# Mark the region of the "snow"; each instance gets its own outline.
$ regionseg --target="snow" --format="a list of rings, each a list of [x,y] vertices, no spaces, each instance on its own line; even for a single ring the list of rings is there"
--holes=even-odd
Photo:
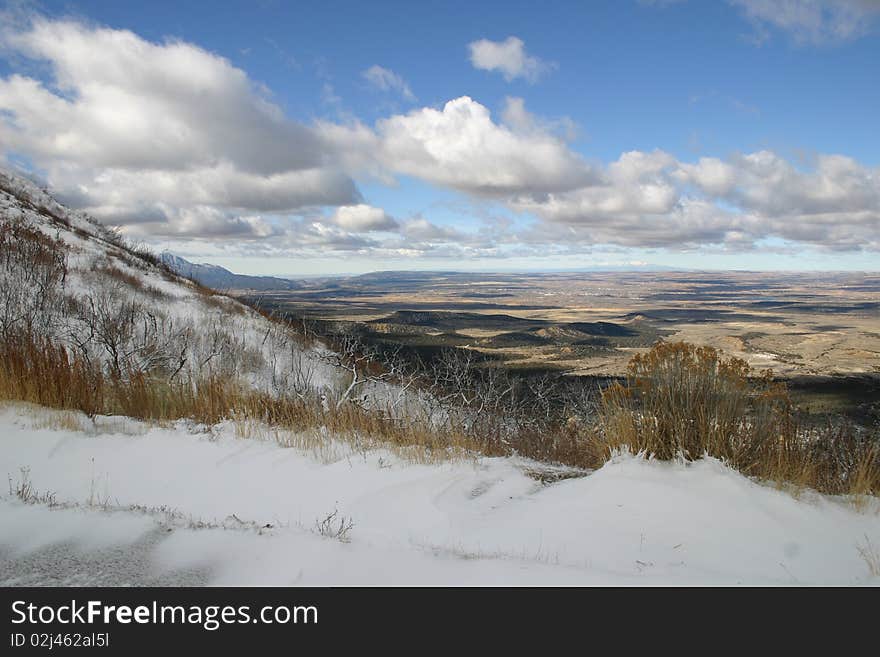
[[[58,507],[24,503],[7,494],[0,502],[0,583],[310,585],[447,585],[864,584],[879,585],[858,548],[880,547],[880,506],[875,499],[858,508],[846,500],[805,493],[799,496],[751,481],[711,458],[689,464],[652,462],[622,455],[592,474],[544,484],[526,474],[542,465],[513,458],[462,458],[421,466],[387,450],[360,451],[331,437],[320,451],[280,447],[275,441],[236,438],[234,425],[152,427],[121,418],[102,418],[96,427],[83,417],[62,425],[57,412],[10,404],[0,411],[0,469],[15,484],[25,466],[38,493],[54,492]],[[334,511],[354,522],[345,542],[318,534],[315,523]]]

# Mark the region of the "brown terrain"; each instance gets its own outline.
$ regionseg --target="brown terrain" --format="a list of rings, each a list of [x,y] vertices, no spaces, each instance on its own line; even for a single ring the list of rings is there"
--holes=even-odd
[[[824,381],[826,403],[840,394],[869,402],[876,396],[880,373],[880,273],[663,272],[497,273],[419,272],[382,272],[353,277],[310,281],[295,290],[261,292],[257,298],[263,307],[298,317],[365,324],[378,339],[419,347],[456,346],[474,349],[500,359],[511,368],[554,369],[577,375],[620,376],[632,355],[645,350],[659,339],[713,346],[744,359],[757,369],[771,369],[776,376],[798,383]]]

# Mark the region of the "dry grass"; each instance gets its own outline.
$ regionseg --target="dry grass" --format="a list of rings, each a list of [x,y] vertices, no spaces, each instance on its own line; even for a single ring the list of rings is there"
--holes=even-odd
[[[9,495],[16,497],[22,502],[26,504],[44,504],[48,506],[53,507],[57,505],[56,494],[52,492],[39,493],[34,487],[30,477],[30,468],[23,466],[20,470],[20,475],[17,481],[13,481],[12,476],[8,475]]]
[[[748,476],[833,494],[874,495],[880,493],[880,445],[877,438],[851,426],[831,427],[814,433],[799,430],[785,385],[773,382],[767,373],[754,379],[752,370],[744,360],[723,357],[716,349],[680,343],[659,343],[649,353],[634,357],[629,365],[626,385],[614,384],[602,394],[595,442],[604,458],[623,450],[665,460],[677,458],[694,459],[707,455],[719,458]]]
[[[379,448],[387,448],[411,462],[430,463],[480,451],[481,446],[467,437],[390,420],[385,414],[366,410],[355,404],[326,408],[318,397],[278,397],[256,391],[227,378],[215,377],[199,380],[170,381],[140,372],[129,372],[122,376],[107,375],[102,370],[60,346],[20,338],[0,343],[0,399],[28,402],[55,409],[82,411],[92,418],[101,415],[119,415],[155,423],[164,423],[185,418],[209,426],[228,420],[234,421],[237,435],[246,438],[271,438],[281,445],[319,452],[329,441],[329,436],[350,446],[352,452],[364,452]],[[75,418],[54,418],[58,426],[73,426]]]
[[[143,280],[134,275],[127,272],[112,264],[108,263],[95,266],[92,271],[96,274],[105,276],[109,278],[120,282],[132,288],[153,299],[158,300],[168,299],[169,295],[157,288],[153,286],[145,284]]]
[[[73,409],[82,411],[91,416],[105,412],[105,377],[83,358],[70,354],[65,348],[47,342],[40,342],[20,336],[0,342],[0,395],[3,399],[25,401],[58,409]]]
[[[338,407],[315,396],[279,397],[256,391],[228,378],[173,380],[136,371],[113,376],[60,346],[20,337],[0,343],[0,398],[34,403],[56,409],[80,410],[93,418],[100,415],[120,415],[159,424],[186,418],[209,426],[231,419],[239,437],[265,439],[313,453],[320,460],[333,461],[382,448],[409,462],[430,463],[480,454],[495,456],[515,454],[540,461],[594,469],[622,450],[662,459],[716,457],[749,476],[799,489],[810,488],[824,493],[862,496],[880,493],[880,443],[875,436],[844,425],[810,433],[798,430],[786,390],[766,377],[751,378],[752,372],[743,361],[722,357],[716,350],[683,344],[658,344],[648,354],[632,359],[626,385],[613,385],[602,394],[596,424],[585,424],[580,420],[538,425],[505,435],[505,417],[483,417],[480,432],[434,427],[415,418],[398,418],[348,402]]]

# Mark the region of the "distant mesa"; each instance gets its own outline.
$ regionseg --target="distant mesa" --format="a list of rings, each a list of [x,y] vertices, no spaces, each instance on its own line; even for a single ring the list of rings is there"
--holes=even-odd
[[[609,322],[600,321],[598,322],[577,322],[567,324],[567,328],[575,330],[588,335],[595,336],[626,337],[637,335],[637,332],[628,327]]]
[[[383,318],[374,321],[373,323],[392,324],[399,324],[431,327],[442,330],[452,330],[466,328],[488,329],[535,328],[547,325],[547,321],[526,319],[504,314],[486,314],[467,312],[399,310]]]

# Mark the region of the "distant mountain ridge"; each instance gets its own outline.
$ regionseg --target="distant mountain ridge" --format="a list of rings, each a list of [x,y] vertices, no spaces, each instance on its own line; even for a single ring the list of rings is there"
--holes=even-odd
[[[235,289],[240,290],[254,290],[259,291],[299,289],[301,285],[297,282],[286,279],[268,276],[255,276],[236,274],[218,265],[193,263],[166,250],[160,256],[161,261],[179,275],[189,278],[207,287],[222,291]]]

